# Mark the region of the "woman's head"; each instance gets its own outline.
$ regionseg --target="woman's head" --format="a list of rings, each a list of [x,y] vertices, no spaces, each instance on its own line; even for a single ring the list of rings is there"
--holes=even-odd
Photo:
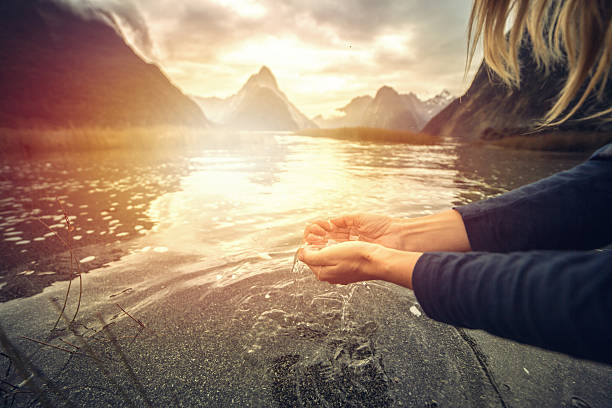
[[[475,0],[468,28],[468,66],[470,65],[478,42],[482,37],[485,62],[504,82],[512,86],[520,86],[520,69],[518,53],[524,34],[528,33],[531,39],[534,57],[538,65],[547,70],[553,64],[561,61],[567,66],[568,74],[565,84],[556,101],[542,121],[542,125],[555,125],[566,121],[582,106],[589,95],[595,94],[602,95],[606,85],[612,61],[612,2],[608,0]],[[587,118],[599,117],[612,121],[612,107],[591,115]],[[506,29],[508,22],[511,23],[509,33]],[[577,96],[578,102],[570,104]]]

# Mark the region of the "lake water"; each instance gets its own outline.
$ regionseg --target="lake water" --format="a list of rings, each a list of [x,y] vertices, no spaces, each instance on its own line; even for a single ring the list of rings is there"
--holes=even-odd
[[[378,282],[343,287],[317,282],[308,271],[289,272],[307,220],[352,212],[370,212],[413,218],[503,192],[580,163],[585,155],[513,151],[456,145],[416,146],[357,143],[273,133],[246,133],[211,137],[199,147],[186,152],[73,154],[6,160],[1,170],[0,232],[4,274],[0,281],[0,322],[11,338],[62,391],[62,397],[78,404],[100,405],[126,403],[117,386],[139,405],[145,403],[136,384],[101,327],[108,323],[153,405],[177,405],[304,406],[503,406],[503,399],[527,403],[541,400],[543,392],[551,393],[554,407],[568,400],[568,395],[551,391],[550,384],[565,384],[557,370],[573,375],[577,364],[568,358],[517,345],[527,360],[538,359],[544,368],[538,381],[520,383],[518,390],[494,378],[461,331],[426,319],[411,291]],[[72,332],[63,323],[49,335],[58,315],[51,301],[63,303],[70,272],[66,246],[52,232],[58,232],[82,262],[83,296]],[[94,365],[91,358],[35,344],[21,335],[75,351],[90,345],[103,362]],[[71,317],[77,308],[78,279],[74,280],[65,313]],[[580,367],[605,382],[611,378],[609,371],[584,363]],[[18,382],[9,369],[5,380]],[[66,229],[65,214],[74,228]],[[32,397],[18,395],[23,404]]]

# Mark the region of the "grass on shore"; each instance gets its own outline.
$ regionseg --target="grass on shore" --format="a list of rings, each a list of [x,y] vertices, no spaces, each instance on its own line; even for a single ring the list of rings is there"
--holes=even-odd
[[[569,131],[559,131],[555,132],[545,133],[534,135],[523,135],[506,137],[501,139],[484,143],[505,148],[524,150],[553,151],[568,152],[591,152],[596,150],[600,147],[612,142],[612,132],[591,132]]]
[[[417,145],[431,145],[440,142],[437,137],[422,133],[416,133],[409,131],[362,127],[343,127],[344,128],[321,129],[308,129],[296,131],[295,134],[304,136],[332,138],[344,140],[359,141],[395,143],[401,143]]]
[[[7,153],[23,153],[27,154],[60,151],[88,151],[122,149],[142,149],[175,148],[193,145],[200,142],[205,138],[204,131],[195,128],[167,126],[169,127],[133,127],[117,129],[109,128],[81,128],[47,129],[40,128],[24,129],[0,128],[0,152]]]

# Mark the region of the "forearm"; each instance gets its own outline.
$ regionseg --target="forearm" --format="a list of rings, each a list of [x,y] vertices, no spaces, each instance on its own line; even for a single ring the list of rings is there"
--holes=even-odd
[[[476,251],[499,252],[507,252],[555,249],[553,250],[569,249],[578,250],[599,248],[610,243],[610,230],[612,226],[612,160],[590,160],[574,168],[493,198],[456,208],[463,220],[471,248]]]
[[[542,251],[505,254],[477,253],[425,253],[419,260],[412,274],[412,283],[417,299],[428,316],[442,322],[472,328],[483,329],[500,336],[582,357],[611,362],[612,327],[609,322],[612,306],[609,295],[612,288],[612,251],[576,252],[561,252]]]
[[[582,165],[496,197],[449,210],[433,215],[409,219],[395,219],[390,235],[398,237],[396,248],[408,251],[431,252],[441,251],[452,252],[466,252],[471,250],[494,252],[508,252],[541,249],[592,249],[607,245],[610,241],[609,232],[612,225],[612,160],[590,160]]]
[[[429,252],[439,251],[460,252],[471,251],[470,244],[462,217],[456,210],[447,210],[437,214],[421,217],[409,219],[398,219],[396,223],[397,232],[400,237],[401,244],[400,249],[406,251]]]

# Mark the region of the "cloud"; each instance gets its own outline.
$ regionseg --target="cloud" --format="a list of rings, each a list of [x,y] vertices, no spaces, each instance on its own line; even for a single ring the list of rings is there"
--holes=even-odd
[[[155,59],[155,54],[153,42],[150,33],[149,28],[141,12],[134,4],[129,1],[123,0],[115,0],[109,4],[105,4],[104,9],[109,12],[114,18],[115,23],[122,33],[131,43],[135,45],[138,50],[150,59]]]
[[[112,27],[131,44],[135,47],[137,51],[147,59],[155,59],[154,45],[150,33],[149,28],[137,6],[129,0],[55,0],[56,4],[67,6],[75,12],[89,19],[100,19]]]
[[[123,31],[131,30],[133,45],[145,54],[155,54],[158,62],[177,84],[187,92],[208,95],[227,95],[236,91],[241,82],[262,65],[270,65],[289,97],[312,106],[322,106],[321,97],[331,98],[349,92],[373,92],[385,83],[395,87],[401,92],[413,91],[431,95],[446,87],[457,94],[464,86],[458,79],[462,77],[465,58],[465,35],[471,0],[390,0],[384,1],[362,0],[192,0],[94,0],[120,19]],[[309,81],[312,89],[333,88],[333,77],[342,90],[331,94],[306,93],[310,85],[298,81]],[[338,107],[348,101],[337,101]]]

